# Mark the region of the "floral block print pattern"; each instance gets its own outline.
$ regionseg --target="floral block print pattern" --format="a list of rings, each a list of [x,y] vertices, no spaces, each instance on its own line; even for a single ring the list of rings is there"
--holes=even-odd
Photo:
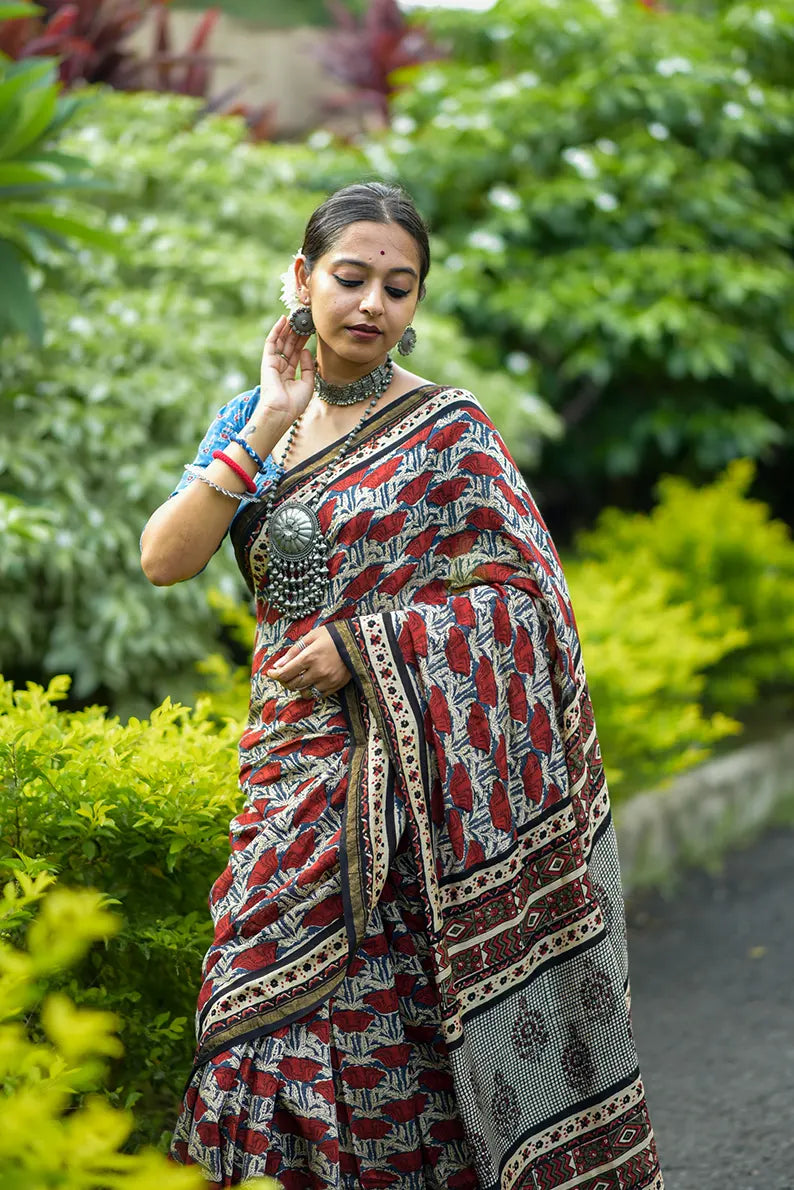
[[[263,504],[252,504],[236,516],[231,533],[238,561],[258,604],[248,725],[240,744],[241,811],[231,824],[229,864],[211,889],[214,941],[206,957],[197,1015],[197,1055],[171,1151],[177,1160],[199,1162],[220,1185],[268,1172],[290,1187],[478,1187],[482,1190],[661,1189],[662,1183],[632,1036],[623,902],[609,801],[570,599],[554,545],[505,444],[472,393],[425,386],[397,399],[370,417],[349,454],[332,463],[336,442],[285,473],[276,498],[313,502],[330,545],[328,601],[316,612],[290,622],[268,602],[268,556]],[[353,678],[340,692],[322,699],[286,690],[265,671],[292,642],[319,625],[327,626]],[[226,406],[208,437],[218,436],[255,397],[255,391]]]

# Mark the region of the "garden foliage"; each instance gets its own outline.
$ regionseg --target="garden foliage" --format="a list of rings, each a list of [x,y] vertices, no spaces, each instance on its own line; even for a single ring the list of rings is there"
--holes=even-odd
[[[166,702],[145,721],[132,720],[124,726],[95,707],[74,714],[56,710],[68,687],[68,679],[57,679],[46,692],[39,687],[14,692],[7,682],[0,689],[0,860],[22,854],[35,857],[65,885],[91,887],[105,894],[124,916],[121,930],[107,947],[93,949],[64,990],[74,999],[97,1010],[111,1010],[119,1015],[124,1053],[114,1065],[113,1081],[124,1107],[140,1103],[152,1140],[170,1120],[192,1060],[194,1014],[200,964],[211,934],[206,899],[211,882],[226,865],[228,824],[239,803],[235,769],[236,727],[218,727],[204,704],[193,711]]]
[[[46,265],[55,246],[75,240],[92,243],[110,252],[115,242],[83,215],[75,201],[67,214],[58,210],[55,201],[60,194],[88,189],[93,184],[86,176],[86,163],[76,155],[56,150],[52,141],[74,116],[79,105],[77,98],[59,98],[53,62],[34,58],[16,63],[0,52],[0,340],[13,331],[24,332],[37,347],[42,345],[43,329],[39,306],[29,276],[30,265]],[[25,5],[13,5],[15,10],[24,11]]]
[[[603,504],[645,502],[659,474],[676,470],[694,479],[707,479],[739,455],[763,461],[759,474],[777,509],[794,514],[785,450],[794,443],[794,157],[794,10],[788,0],[673,6],[614,0],[500,0],[487,14],[433,14],[430,30],[454,43],[450,61],[421,68],[397,99],[391,135],[378,144],[378,168],[407,182],[443,242],[446,258],[434,279],[434,304],[461,319],[471,339],[487,345],[519,375],[535,376],[538,391],[563,418],[567,433],[546,448],[536,485],[543,507],[556,519],[587,525]]]
[[[0,395],[5,432],[0,443],[0,521],[6,537],[0,572],[5,631],[0,639],[0,670],[21,680],[70,672],[77,698],[94,697],[143,712],[167,693],[182,699],[193,695],[193,664],[213,647],[215,618],[205,599],[209,583],[237,591],[234,562],[216,558],[204,576],[170,589],[153,591],[138,568],[138,538],[148,515],[171,492],[216,409],[233,395],[257,384],[263,339],[279,312],[280,276],[300,246],[304,223],[329,186],[373,171],[355,151],[330,147],[250,145],[241,120],[217,118],[196,122],[198,103],[182,97],[105,92],[61,146],[90,160],[96,178],[112,186],[94,217],[124,245],[123,258],[86,250],[62,264],[41,299],[49,330],[41,352],[20,342],[0,359]],[[532,462],[540,437],[556,430],[556,420],[524,384],[508,383],[462,337],[456,318],[422,308],[416,322],[420,342],[412,361],[420,374],[470,387],[483,400],[523,464]]]
[[[41,871],[32,876],[18,860],[13,874],[7,870],[0,906],[0,1184],[4,1190],[197,1190],[206,1184],[195,1169],[171,1165],[151,1148],[134,1154],[122,1151],[132,1129],[131,1113],[112,1107],[97,1091],[109,1059],[116,1058],[122,1049],[117,1034],[118,1018],[110,1012],[78,1007],[62,992],[43,993],[44,987],[79,961],[93,943],[106,944],[118,928],[118,918],[107,911],[107,899],[90,890],[46,890],[52,879]],[[27,925],[26,947],[12,946],[8,934],[20,934]]]

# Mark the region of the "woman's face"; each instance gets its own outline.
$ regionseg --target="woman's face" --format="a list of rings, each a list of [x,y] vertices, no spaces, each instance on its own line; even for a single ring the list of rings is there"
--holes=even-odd
[[[301,259],[297,263],[298,294],[310,306],[323,356],[330,352],[348,364],[360,365],[362,375],[377,365],[396,344],[413,316],[419,296],[419,248],[412,236],[398,224],[363,221],[351,224],[342,231],[328,252],[317,260],[310,274],[306,273]]]

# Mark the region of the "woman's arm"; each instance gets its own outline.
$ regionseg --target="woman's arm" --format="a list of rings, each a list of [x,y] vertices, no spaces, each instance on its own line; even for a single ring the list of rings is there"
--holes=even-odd
[[[148,579],[156,586],[167,586],[192,577],[204,567],[217,549],[239,505],[239,501],[216,490],[200,480],[195,480],[155,510],[146,525],[141,538],[141,566]],[[266,458],[311,399],[314,383],[314,361],[305,347],[307,336],[298,336],[289,326],[286,318],[280,318],[268,335],[263,352],[259,401],[239,433],[262,459]],[[245,484],[222,460],[213,460],[203,469],[207,479],[230,492],[245,493]],[[256,465],[241,445],[228,441],[223,451],[252,477],[256,474]]]
[[[240,502],[217,491],[205,483],[195,480],[159,506],[146,524],[141,539],[141,566],[147,578],[156,586],[168,586],[194,576],[205,566],[220,545]],[[283,435],[288,425],[274,416],[267,416],[259,407],[240,433],[264,459]],[[246,492],[243,482],[222,460],[213,460],[205,469],[206,478],[230,491]],[[223,450],[253,478],[257,467],[244,449],[236,443],[226,443]]]

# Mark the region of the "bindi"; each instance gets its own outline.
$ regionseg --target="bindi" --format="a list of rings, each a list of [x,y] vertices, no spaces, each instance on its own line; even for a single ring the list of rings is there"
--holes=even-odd
[[[380,253],[381,256],[385,255],[385,250],[381,250]]]

